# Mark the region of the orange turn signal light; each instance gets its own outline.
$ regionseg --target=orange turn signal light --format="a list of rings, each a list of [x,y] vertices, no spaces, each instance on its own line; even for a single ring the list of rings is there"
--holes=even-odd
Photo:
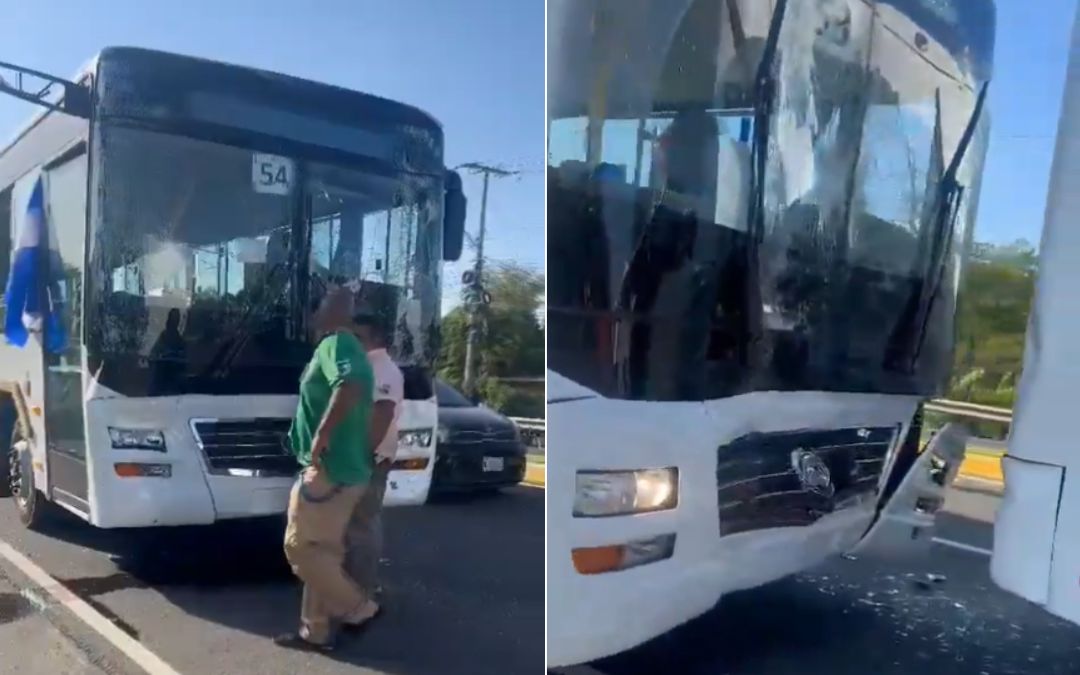
[[[171,465],[158,463],[114,463],[114,470],[116,475],[123,478],[140,477],[150,477],[171,478]]]
[[[583,575],[593,575],[623,570],[664,560],[672,557],[674,553],[676,534],[670,533],[615,545],[572,549],[571,553],[574,566],[577,572]]]
[[[411,459],[395,460],[390,468],[393,470],[425,470],[429,462],[428,458],[409,458]]]
[[[572,557],[574,566],[577,572],[584,575],[600,574],[621,569],[623,561],[623,546],[619,545],[588,548],[578,548],[572,550]]]

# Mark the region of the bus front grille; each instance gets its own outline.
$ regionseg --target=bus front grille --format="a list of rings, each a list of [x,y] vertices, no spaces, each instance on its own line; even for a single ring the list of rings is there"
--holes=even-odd
[[[726,536],[742,532],[773,528],[807,526],[831,513],[866,504],[876,499],[890,448],[894,443],[900,427],[865,427],[858,428],[749,434],[718,448],[717,479],[720,535]]]
[[[288,447],[289,419],[263,418],[242,420],[224,420],[202,419],[192,420],[191,427],[196,441],[203,453],[211,473],[222,475],[245,476],[294,476],[299,470],[299,466]]]

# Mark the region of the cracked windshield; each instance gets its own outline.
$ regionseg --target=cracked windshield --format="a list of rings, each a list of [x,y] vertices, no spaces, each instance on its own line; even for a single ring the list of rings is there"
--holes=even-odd
[[[102,138],[112,163],[103,177],[103,219],[111,224],[97,239],[101,268],[93,285],[100,314],[99,350],[110,357],[136,357],[147,366],[148,381],[140,385],[129,366],[123,369],[131,378],[121,387],[145,387],[143,394],[198,392],[229,381],[229,370],[248,371],[243,387],[278,377],[285,394],[308,359],[303,313],[318,304],[329,284],[355,284],[378,310],[393,316],[401,359],[432,361],[425,345],[431,327],[420,325],[420,305],[426,300],[428,321],[433,320],[439,277],[431,262],[438,258],[441,176],[366,172],[133,129],[116,128]]]

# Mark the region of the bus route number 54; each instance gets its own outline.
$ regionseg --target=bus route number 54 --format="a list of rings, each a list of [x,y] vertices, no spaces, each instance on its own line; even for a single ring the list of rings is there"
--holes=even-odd
[[[255,192],[269,194],[286,195],[290,193],[294,179],[295,169],[294,164],[291,159],[275,155],[255,153],[253,157],[252,170],[252,182]]]

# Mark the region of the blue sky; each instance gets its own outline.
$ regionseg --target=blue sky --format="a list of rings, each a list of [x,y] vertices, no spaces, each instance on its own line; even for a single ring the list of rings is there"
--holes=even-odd
[[[990,88],[991,138],[975,237],[982,241],[1006,242],[1023,237],[1037,245],[1043,222],[1047,190],[1061,105],[1070,38],[1077,4],[1076,0],[998,0],[998,26],[995,59],[995,76]]]
[[[148,2],[144,0],[99,0],[95,2],[40,0],[7,3],[0,25],[0,59],[68,78],[104,45],[144,46],[263,68],[377,94],[416,105],[434,114],[445,126],[447,163],[452,166],[469,161],[482,161],[524,171],[520,177],[493,181],[489,195],[487,255],[496,259],[517,261],[541,271],[543,266],[544,160],[544,0],[258,0],[187,0],[181,3]],[[0,136],[5,141],[36,111],[33,105],[0,96]],[[480,200],[480,179],[466,175],[465,188],[470,199],[469,230],[475,233]],[[462,262],[447,269],[444,305],[457,301]]]

